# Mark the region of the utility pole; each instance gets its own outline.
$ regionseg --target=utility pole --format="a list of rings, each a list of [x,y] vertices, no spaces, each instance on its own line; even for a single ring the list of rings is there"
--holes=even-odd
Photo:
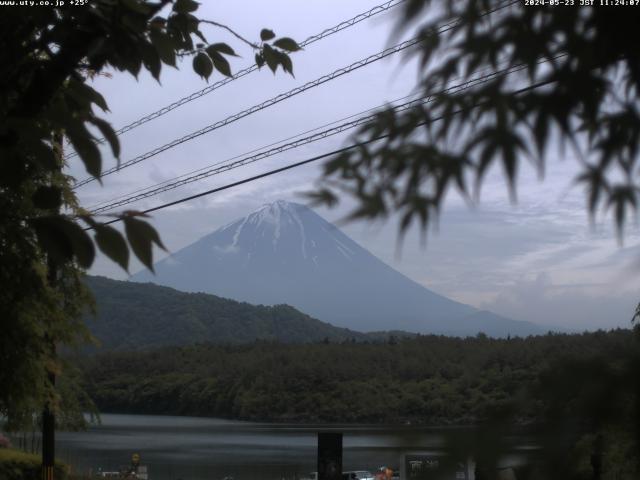
[[[55,416],[51,400],[47,400],[44,407],[42,415],[42,467],[43,475],[42,480],[54,480],[55,454]],[[55,388],[56,377],[54,371],[47,371],[47,379],[52,390]],[[57,279],[57,270],[54,265],[50,265],[54,262],[50,262],[48,277],[55,282]],[[55,357],[56,351],[55,343],[53,339],[47,335],[48,342],[52,351],[52,356]]]
[[[317,460],[318,480],[342,480],[342,444],[343,437],[342,433],[330,432],[318,432],[318,439]]]
[[[590,461],[592,468],[593,476],[593,480],[602,480],[602,463],[604,447],[604,438],[602,434],[598,433],[593,443],[593,449]]]
[[[46,400],[42,415],[42,480],[54,480],[55,458],[55,418],[54,407],[52,403],[52,398],[55,388],[56,376],[54,371],[50,369],[47,373],[47,381],[51,390],[51,396]],[[55,289],[58,284],[58,276],[59,270],[57,262],[48,254],[47,263],[47,280],[50,288]],[[61,132],[54,132],[52,140],[52,145],[55,157],[59,168],[62,169],[63,161],[63,137]],[[56,358],[56,348],[55,339],[46,333],[45,340],[48,344],[52,358]],[[59,213],[59,207],[57,207],[55,213]]]

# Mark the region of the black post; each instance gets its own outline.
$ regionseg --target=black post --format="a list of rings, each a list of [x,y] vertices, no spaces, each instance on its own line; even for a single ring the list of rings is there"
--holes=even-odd
[[[50,404],[48,402],[45,406],[42,417],[42,454],[43,476],[43,480],[54,480],[55,450],[55,416]],[[52,387],[55,385],[55,374],[49,372],[48,376]]]
[[[55,454],[55,417],[50,397],[45,404],[42,415],[42,480],[54,480]],[[59,168],[62,169],[63,161],[63,137],[62,133],[58,131],[53,133],[52,143],[54,152]],[[47,278],[50,288],[56,288],[58,281],[58,274],[59,266],[53,258],[49,255],[47,259]],[[47,379],[52,395],[55,388],[56,377],[54,371],[47,371]],[[50,344],[52,358],[56,358],[56,347],[54,339],[46,335],[46,338]],[[59,213],[59,208],[55,208],[54,213]]]
[[[342,433],[334,433],[318,432],[318,439],[317,464],[318,476],[318,480],[342,480]]]
[[[42,480],[54,480],[55,452],[55,416],[50,400],[46,400],[42,415]],[[57,266],[53,260],[49,257],[48,264],[48,280],[51,288],[55,288],[57,281]],[[56,376],[52,370],[47,373],[47,379],[52,395],[55,388]],[[50,344],[52,356],[55,359],[56,351],[55,341],[47,335],[46,337]]]
[[[602,460],[604,448],[604,438],[602,434],[597,434],[593,446],[593,451],[591,457],[591,462],[593,473],[593,480],[601,480],[602,476]]]

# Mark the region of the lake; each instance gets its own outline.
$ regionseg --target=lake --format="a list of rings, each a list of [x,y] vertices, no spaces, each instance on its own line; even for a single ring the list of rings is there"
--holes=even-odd
[[[374,425],[296,425],[242,422],[207,418],[137,415],[102,414],[102,425],[91,426],[86,432],[57,432],[57,457],[73,465],[83,473],[100,468],[104,471],[112,471],[129,464],[132,453],[140,453],[142,465],[148,465],[149,480],[220,480],[230,475],[236,480],[297,478],[304,477],[316,469],[317,431],[343,431],[343,470],[375,470],[384,465],[399,469],[403,454],[411,452],[437,455],[445,446],[445,430],[402,426],[394,427]]]

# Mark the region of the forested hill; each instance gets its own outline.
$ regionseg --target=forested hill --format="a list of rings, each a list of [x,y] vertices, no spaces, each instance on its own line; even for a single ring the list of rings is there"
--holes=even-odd
[[[118,281],[102,277],[87,277],[86,282],[94,294],[97,306],[97,317],[87,316],[87,323],[92,333],[100,342],[103,349],[126,350],[136,350],[169,345],[186,345],[205,342],[239,344],[261,339],[283,342],[316,342],[326,339],[330,341],[361,340],[368,338],[365,334],[333,326],[315,319],[287,305],[269,306],[257,306],[201,293],[186,293],[157,285]]]
[[[524,390],[528,396],[542,394],[542,372],[559,372],[556,361],[588,361],[586,376],[580,381],[577,369],[572,370],[569,380],[558,380],[552,384],[556,394],[565,388],[568,402],[596,394],[597,374],[606,379],[620,374],[608,374],[607,365],[619,370],[619,360],[631,357],[638,344],[629,329],[576,335],[552,334],[524,339],[491,339],[482,335],[466,339],[432,336],[381,343],[323,343],[299,345],[260,342],[241,346],[201,345],[177,348],[169,347],[147,352],[117,352],[99,355],[79,361],[87,391],[102,411],[118,413],[163,414],[210,416],[262,421],[342,422],[406,422],[429,424],[472,423],[486,413],[508,403]],[[534,417],[542,409],[537,399],[532,397],[534,408],[522,414]],[[599,357],[606,359],[600,364],[591,360]]]

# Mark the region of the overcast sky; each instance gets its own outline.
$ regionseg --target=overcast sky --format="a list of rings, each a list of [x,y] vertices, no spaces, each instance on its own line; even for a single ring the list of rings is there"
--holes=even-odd
[[[437,232],[429,233],[426,247],[421,245],[418,232],[410,232],[398,254],[396,228],[393,221],[382,224],[351,223],[342,227],[348,235],[398,270],[427,287],[453,299],[514,318],[575,329],[626,326],[640,297],[640,258],[638,225],[629,225],[623,247],[617,243],[608,218],[591,227],[586,213],[583,192],[572,184],[577,164],[568,154],[550,163],[543,183],[530,168],[520,171],[517,205],[510,204],[500,170],[491,172],[484,185],[481,204],[472,210],[453,194],[448,200]],[[297,96],[105,178],[102,187],[95,182],[78,190],[82,205],[89,206],[168,179],[392,101],[411,93],[416,81],[415,65],[398,56],[366,67]],[[293,56],[295,79],[280,72],[275,76],[266,68],[223,87],[121,137],[124,161],[372,54],[390,45],[390,32],[393,25],[393,10],[318,42]],[[319,174],[319,165],[310,165],[156,213],[152,220],[170,251],[176,251],[221,226],[267,203],[280,199],[302,201],[299,193],[310,189]],[[198,15],[227,24],[253,40],[263,26],[272,28],[278,36],[290,36],[300,41],[380,3],[376,0],[234,1],[219,0],[202,4]],[[143,72],[137,81],[127,74],[114,73],[113,78],[100,78],[94,81],[112,109],[107,119],[117,128],[206,86],[186,63],[181,70],[163,69],[161,86]],[[172,191],[126,207],[141,209],[234,181],[344,146],[349,136],[342,134]],[[252,63],[253,52],[222,30],[205,30],[210,41],[228,41],[243,57],[232,62],[234,72]],[[128,275],[101,256],[90,273],[122,279]],[[347,200],[337,210],[318,210],[328,221],[339,221],[351,205]],[[87,176],[76,158],[70,169],[78,179]],[[106,168],[115,162],[105,149]],[[209,82],[222,78],[214,75]]]

